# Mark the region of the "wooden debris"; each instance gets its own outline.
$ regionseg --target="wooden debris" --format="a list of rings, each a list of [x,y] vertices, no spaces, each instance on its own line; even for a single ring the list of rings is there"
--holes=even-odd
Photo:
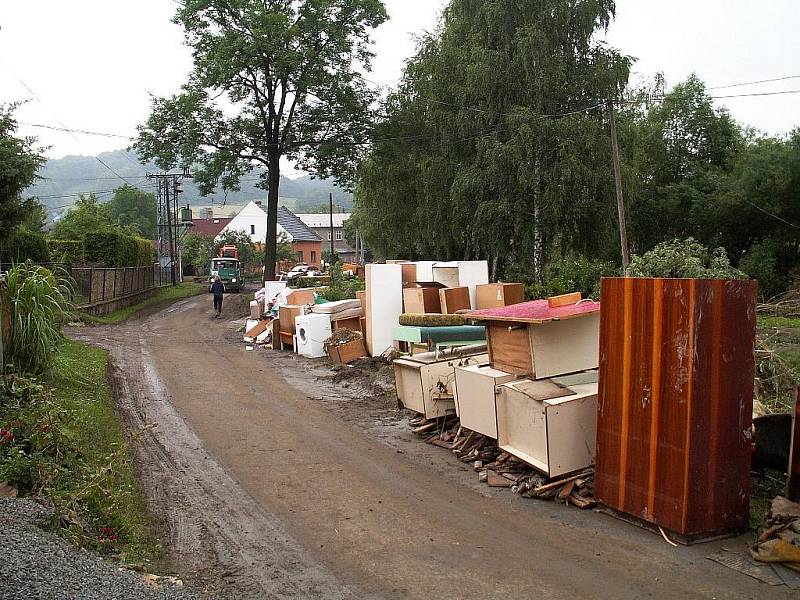
[[[502,487],[506,488],[512,486],[512,482],[502,476],[491,470],[487,470],[487,484],[491,487]]]

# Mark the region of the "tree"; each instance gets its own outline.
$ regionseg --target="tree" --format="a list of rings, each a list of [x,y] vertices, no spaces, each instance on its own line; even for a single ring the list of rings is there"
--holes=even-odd
[[[23,220],[20,224],[21,227],[32,232],[40,232],[46,225],[48,218],[48,213],[46,207],[40,203],[37,199],[34,198],[30,200],[29,209]]]
[[[209,235],[201,235],[190,233],[181,241],[181,250],[184,262],[192,265],[195,270],[195,274],[204,274],[210,263],[210,260],[214,254],[215,245],[214,238]]]
[[[180,95],[154,99],[152,113],[140,131],[135,146],[144,160],[155,159],[160,167],[191,166],[202,193],[208,194],[220,183],[224,189],[237,189],[240,176],[258,167],[266,168],[266,178],[260,183],[268,192],[268,221],[264,259],[266,280],[274,278],[277,243],[277,218],[281,159],[288,158],[321,177],[331,177],[344,182],[351,176],[354,151],[366,142],[372,115],[370,105],[375,97],[358,69],[369,69],[372,56],[369,48],[370,30],[387,20],[387,13],[381,0],[181,0],[174,21],[184,28],[187,43],[193,48],[194,68]],[[223,110],[225,106],[235,106],[235,110]]]
[[[16,104],[6,105],[0,103],[0,242],[10,237],[16,228],[25,221],[26,217],[36,210],[36,203],[31,199],[22,199],[22,192],[34,182],[38,169],[44,164],[45,159],[34,145],[36,140],[30,137],[20,138],[15,136],[17,123],[13,116]]]
[[[381,257],[457,259],[489,258],[493,276],[509,265],[525,265],[535,281],[541,284],[547,262],[575,251],[617,258],[619,248],[606,242],[615,226],[608,129],[602,108],[609,98],[618,98],[626,84],[631,60],[597,41],[597,33],[608,26],[615,10],[613,1],[564,2],[560,0],[451,0],[446,9],[439,33],[423,38],[416,55],[407,65],[400,88],[388,98],[384,108],[387,117],[376,129],[377,143],[360,170],[353,221],[375,253]]]
[[[219,252],[222,247],[228,245],[233,245],[237,247],[239,254],[239,259],[242,265],[249,267],[255,266],[255,258],[256,246],[252,241],[250,235],[242,231],[226,230],[216,237],[214,241],[213,252],[212,256],[219,256]]]
[[[75,205],[68,211],[64,217],[55,223],[51,236],[55,239],[64,240],[83,240],[87,233],[107,230],[117,227],[110,216],[106,205],[99,204],[94,192],[87,196],[81,195]]]
[[[116,190],[112,198],[107,204],[109,216],[121,226],[129,226],[135,229],[137,234],[147,239],[155,239],[157,235],[157,202],[154,194],[142,191],[129,185],[124,185]]]

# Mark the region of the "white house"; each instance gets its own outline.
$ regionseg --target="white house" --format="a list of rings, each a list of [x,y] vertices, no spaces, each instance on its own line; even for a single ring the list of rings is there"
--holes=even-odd
[[[221,235],[228,231],[236,231],[243,232],[249,235],[253,243],[263,244],[266,238],[267,220],[267,215],[260,202],[252,201],[237,214],[232,219],[222,230],[219,235]],[[279,237],[282,233],[288,236],[288,232],[278,223],[277,229]]]

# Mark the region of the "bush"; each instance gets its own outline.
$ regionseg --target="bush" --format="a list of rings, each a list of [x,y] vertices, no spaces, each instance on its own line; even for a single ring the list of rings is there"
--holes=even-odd
[[[13,233],[4,243],[0,244],[0,262],[17,263],[21,263],[29,260],[38,263],[48,262],[50,259],[46,237],[40,233],[21,229]]]
[[[153,265],[153,250],[149,241],[137,237],[126,235],[118,231],[110,229],[87,233],[84,239],[84,256],[87,263],[100,264],[110,267],[132,267]]]
[[[627,274],[632,277],[687,278],[716,279],[741,279],[746,278],[745,274],[731,266],[724,248],[717,248],[713,252],[692,238],[684,240],[677,239],[659,244],[652,250],[641,256],[633,256]]]
[[[47,244],[51,257],[55,262],[74,263],[80,264],[84,262],[84,247],[83,242],[76,240],[62,240],[48,239]]]
[[[347,277],[342,274],[342,266],[340,262],[332,267],[330,272],[331,282],[326,289],[320,291],[319,295],[330,302],[356,298],[356,292],[365,290],[365,281],[361,279]]]
[[[774,245],[767,242],[762,242],[753,245],[739,262],[739,269],[749,276],[757,280],[759,284],[759,295],[763,298],[771,298],[783,291],[786,286],[786,281],[779,273],[777,255]]]
[[[17,370],[38,374],[49,370],[58,345],[62,339],[60,324],[70,309],[71,291],[67,285],[54,276],[52,272],[29,261],[11,268],[0,280],[0,295],[2,299],[4,328],[4,359],[7,364],[13,364]]]
[[[583,257],[576,257],[558,260],[548,264],[545,268],[543,284],[532,283],[530,274],[521,272],[517,269],[506,270],[504,280],[511,282],[519,282],[525,284],[525,297],[529,300],[546,298],[552,296],[575,292],[581,292],[584,298],[599,298],[601,277],[619,274],[613,263],[590,259]]]

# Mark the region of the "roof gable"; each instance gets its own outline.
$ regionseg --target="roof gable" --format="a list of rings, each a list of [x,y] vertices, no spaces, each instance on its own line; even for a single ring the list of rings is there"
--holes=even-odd
[[[289,234],[293,241],[311,241],[309,242],[321,241],[321,238],[300,219],[285,206],[279,207],[277,216],[278,224]]]

